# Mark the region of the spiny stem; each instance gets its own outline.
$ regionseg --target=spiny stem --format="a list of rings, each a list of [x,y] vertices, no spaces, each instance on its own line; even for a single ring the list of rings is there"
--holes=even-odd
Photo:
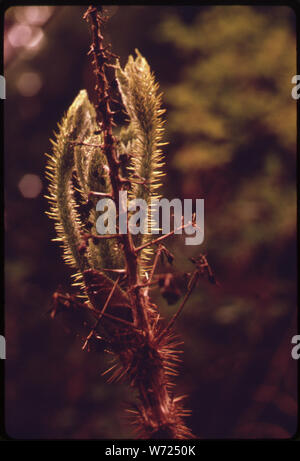
[[[107,160],[109,168],[109,173],[112,189],[112,195],[119,210],[119,192],[122,188],[123,182],[119,172],[120,163],[117,157],[116,144],[112,131],[113,123],[113,113],[110,107],[110,99],[108,82],[105,71],[105,66],[107,66],[109,59],[114,55],[103,47],[103,37],[101,33],[101,25],[104,21],[96,7],[90,6],[84,16],[89,21],[92,35],[92,43],[90,52],[93,56],[92,62],[96,79],[96,85],[95,87],[97,100],[96,109],[96,119],[100,130],[102,130],[104,143],[103,150]],[[138,285],[139,281],[137,258],[131,235],[127,230],[127,234],[122,234],[123,249],[127,267],[129,284]],[[149,327],[147,313],[143,301],[138,290],[135,295],[133,300],[136,310],[138,322],[148,335]]]

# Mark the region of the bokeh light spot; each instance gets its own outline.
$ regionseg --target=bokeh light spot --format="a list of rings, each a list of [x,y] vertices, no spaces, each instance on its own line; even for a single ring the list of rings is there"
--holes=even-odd
[[[30,26],[23,24],[14,24],[8,32],[8,39],[10,43],[13,47],[19,47],[26,46],[32,37],[32,30]]]
[[[42,183],[40,177],[34,174],[25,174],[20,181],[18,185],[20,191],[24,198],[37,198],[40,193],[42,189]]]
[[[41,25],[45,23],[51,15],[53,8],[49,6],[29,6],[25,7],[15,7],[15,17],[18,22],[22,23],[26,23],[34,25]]]
[[[39,74],[35,72],[23,72],[19,78],[16,84],[20,94],[23,96],[27,97],[31,97],[37,94],[38,93],[42,86],[42,82],[41,78]]]

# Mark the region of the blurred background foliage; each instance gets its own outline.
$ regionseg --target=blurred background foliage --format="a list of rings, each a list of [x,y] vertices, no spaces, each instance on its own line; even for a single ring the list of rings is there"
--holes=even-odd
[[[163,102],[167,109],[165,177],[162,194],[168,198],[205,198],[205,240],[201,247],[184,246],[184,237],[176,237],[168,245],[176,256],[174,268],[162,267],[162,271],[191,271],[193,267],[188,258],[204,251],[219,283],[219,288],[201,281],[177,327],[185,343],[181,373],[177,380],[177,391],[189,394],[187,405],[193,410],[189,422],[194,433],[201,438],[289,437],[296,432],[297,396],[297,363],[291,359],[291,338],[296,332],[296,104],[291,95],[291,78],[296,73],[296,36],[294,11],[287,7],[213,6],[198,7],[186,6],[109,6],[110,20],[106,27],[106,38],[124,66],[128,55],[138,48],[149,62],[164,93]],[[5,12],[4,50],[7,97],[5,104],[5,264],[6,296],[5,313],[7,348],[6,373],[6,429],[9,436],[24,438],[124,438],[132,436],[130,428],[122,419],[123,409],[133,397],[125,384],[107,385],[101,375],[107,364],[107,357],[95,351],[81,351],[82,338],[75,335],[75,325],[70,335],[59,321],[52,321],[47,313],[51,305],[51,295],[59,286],[70,293],[69,268],[63,264],[59,247],[49,240],[54,237],[53,226],[43,212],[49,207],[43,196],[46,191],[44,152],[50,151],[49,139],[59,120],[81,88],[87,88],[92,99],[94,81],[87,52],[90,38],[87,24],[82,19],[83,7],[11,7]],[[166,317],[171,316],[177,306],[168,306],[158,292],[153,292]]]

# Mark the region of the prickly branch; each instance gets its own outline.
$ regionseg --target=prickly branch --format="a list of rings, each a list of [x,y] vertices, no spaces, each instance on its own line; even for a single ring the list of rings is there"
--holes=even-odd
[[[201,272],[196,268],[187,287],[187,293],[177,315],[165,327],[158,308],[150,299],[149,289],[159,283],[155,273],[159,258],[165,256],[171,262],[172,256],[160,242],[174,233],[151,240],[148,235],[132,236],[129,231],[125,234],[96,235],[96,203],[99,197],[113,198],[118,208],[119,191],[129,190],[129,198],[143,198],[148,204],[156,193],[162,173],[162,158],[163,110],[157,84],[146,60],[137,50],[137,58],[130,56],[127,64],[123,70],[118,61],[112,65],[111,60],[115,57],[103,43],[102,26],[105,20],[97,8],[90,6],[84,16],[90,25],[92,41],[90,52],[96,83],[95,87],[96,101],[95,107],[89,100],[86,91],[82,90],[68,110],[59,126],[47,167],[47,175],[50,181],[48,198],[51,204],[49,215],[54,219],[58,238],[62,243],[66,262],[76,268],[75,284],[80,285],[80,297],[66,294],[56,294],[52,316],[63,310],[75,310],[87,313],[94,321],[83,345],[85,349],[94,338],[103,340],[115,359],[109,371],[110,381],[124,379],[138,391],[139,405],[129,411],[140,436],[148,438],[189,438],[193,436],[182,419],[188,413],[182,406],[182,397],[175,397],[172,391],[172,377],[177,374],[181,343],[173,332],[173,325],[191,293]],[[107,70],[111,66],[115,71],[120,97],[129,119],[129,124],[117,132],[114,121],[113,102]],[[151,266],[149,256],[153,248],[158,248]]]

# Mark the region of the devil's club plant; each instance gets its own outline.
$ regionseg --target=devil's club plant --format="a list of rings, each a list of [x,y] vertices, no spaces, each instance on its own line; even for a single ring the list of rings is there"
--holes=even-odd
[[[85,339],[83,349],[93,340],[101,340],[114,358],[114,365],[107,371],[111,373],[110,381],[124,379],[137,390],[139,401],[135,408],[128,409],[141,437],[150,438],[191,438],[192,434],[183,421],[188,412],[182,408],[182,397],[173,395],[171,377],[176,374],[180,342],[173,333],[173,325],[196,283],[199,276],[209,269],[204,256],[195,261],[196,267],[193,273],[187,276],[185,296],[177,312],[166,326],[163,321],[158,308],[151,300],[149,290],[156,285],[161,285],[163,295],[171,302],[177,301],[180,294],[170,273],[167,277],[154,274],[160,257],[165,256],[170,263],[173,256],[160,242],[175,232],[151,240],[150,234],[112,234],[98,235],[96,231],[96,204],[99,198],[111,198],[118,205],[120,191],[127,190],[129,198],[143,198],[148,204],[156,193],[162,173],[162,153],[160,149],[163,130],[161,99],[157,84],[146,60],[137,50],[137,58],[130,56],[124,70],[117,61],[111,65],[111,60],[116,57],[103,45],[101,29],[104,19],[96,7],[89,7],[85,15],[90,24],[92,39],[90,52],[96,80],[96,105],[91,103],[85,90],[81,90],[59,125],[47,167],[47,175],[50,180],[48,199],[51,203],[50,217],[54,219],[58,240],[63,243],[65,261],[75,269],[75,285],[81,286],[77,295],[54,293],[55,305],[52,311],[52,317],[60,310],[85,312],[94,319],[89,333]],[[129,119],[128,125],[118,130],[113,122],[111,87],[106,73],[109,67],[114,70],[120,97]]]

